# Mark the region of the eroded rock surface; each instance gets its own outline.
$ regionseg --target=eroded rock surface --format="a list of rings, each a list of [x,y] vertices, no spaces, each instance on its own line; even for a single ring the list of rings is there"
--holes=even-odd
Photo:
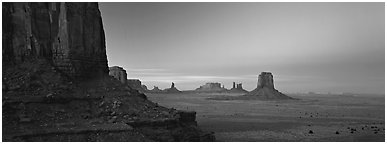
[[[114,67],[109,67],[109,75],[115,78],[121,82],[121,83],[126,84],[127,84],[127,74],[126,70],[121,67],[117,66],[112,66]]]
[[[98,9],[98,3],[3,3],[3,46],[2,115],[3,131],[2,135],[3,141],[215,141],[213,134],[201,131],[192,121],[195,119],[192,114],[186,114],[174,109],[169,109],[147,100],[146,96],[116,80],[108,75],[107,59],[105,49],[105,38],[100,13]],[[145,125],[136,125],[136,123],[145,123]]]
[[[148,91],[147,87],[144,85],[142,85],[142,82],[138,79],[127,79],[127,84],[128,86],[141,92],[144,93]]]
[[[3,45],[4,65],[11,65],[21,63],[36,58],[44,58],[48,60],[59,70],[71,77],[79,79],[83,79],[99,77],[108,72],[105,43],[105,39],[101,16],[98,7],[98,3],[4,3],[3,8],[6,24],[2,28],[7,30],[3,33]]]

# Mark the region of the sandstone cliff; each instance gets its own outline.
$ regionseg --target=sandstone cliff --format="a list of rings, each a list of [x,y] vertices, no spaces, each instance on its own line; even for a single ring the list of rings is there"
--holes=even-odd
[[[79,79],[80,78],[85,79],[99,77],[108,72],[104,32],[101,18],[97,3],[3,3],[3,31],[3,61],[5,66],[17,64],[39,58],[44,58],[50,61],[58,70],[71,77]]]
[[[195,113],[180,111],[163,107],[148,100],[146,96],[133,89],[129,88],[119,81],[109,76],[106,56],[104,31],[97,3],[3,3],[3,46],[2,115],[3,131],[2,135],[3,141],[214,141],[214,136],[210,133],[205,133],[196,127]]]

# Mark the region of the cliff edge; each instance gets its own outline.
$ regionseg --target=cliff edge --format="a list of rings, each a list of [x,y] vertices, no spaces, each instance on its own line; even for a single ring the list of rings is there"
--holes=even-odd
[[[106,53],[105,38],[100,12],[98,8],[98,3],[3,3],[3,77],[2,81],[3,135],[3,141],[215,141],[214,134],[204,132],[197,128],[195,119],[196,113],[168,109],[148,100],[146,96],[108,75],[108,69]]]

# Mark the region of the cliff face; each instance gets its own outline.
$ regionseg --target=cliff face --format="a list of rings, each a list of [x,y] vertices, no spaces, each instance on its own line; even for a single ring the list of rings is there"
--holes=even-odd
[[[117,66],[112,66],[114,67],[109,67],[109,75],[112,76],[118,80],[122,82],[120,83],[126,84],[127,82],[127,74],[126,70],[121,67]]]
[[[2,141],[215,141],[213,134],[202,132],[196,125],[194,112],[181,112],[174,109],[169,109],[147,100],[146,96],[136,90],[130,88],[108,75],[107,59],[106,55],[104,33],[97,3],[3,3],[3,46],[2,113],[3,132]]]
[[[24,62],[39,58],[43,58],[48,60],[59,70],[70,77],[77,78],[87,78],[96,77],[108,74],[106,51],[103,26],[97,3],[3,3],[3,65],[6,66]]]
[[[262,87],[267,87],[273,89],[274,89],[273,75],[269,72],[262,72],[258,77],[258,82],[257,87],[264,88]]]

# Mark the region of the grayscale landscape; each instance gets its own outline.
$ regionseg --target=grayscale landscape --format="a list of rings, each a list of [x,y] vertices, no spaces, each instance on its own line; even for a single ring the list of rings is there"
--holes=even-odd
[[[379,2],[274,2],[68,2],[2,2],[2,142],[9,142],[385,142],[385,2]]]

